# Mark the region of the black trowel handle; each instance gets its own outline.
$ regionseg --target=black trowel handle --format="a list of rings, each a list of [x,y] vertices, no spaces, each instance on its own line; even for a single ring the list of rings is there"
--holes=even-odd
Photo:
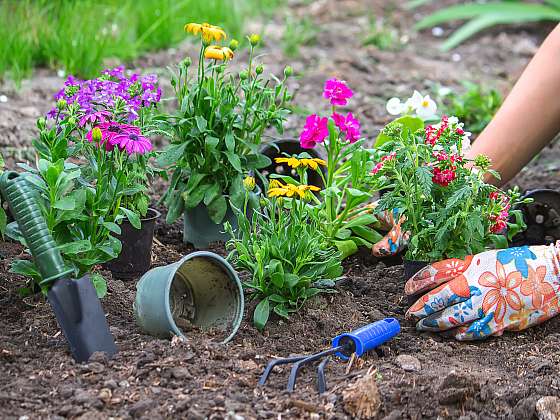
[[[73,270],[66,267],[59,251],[49,231],[37,201],[37,194],[26,180],[24,175],[9,170],[0,176],[0,189],[9,205],[12,213],[27,244],[33,256],[38,269],[43,279],[41,283],[45,285],[61,277],[70,275]]]

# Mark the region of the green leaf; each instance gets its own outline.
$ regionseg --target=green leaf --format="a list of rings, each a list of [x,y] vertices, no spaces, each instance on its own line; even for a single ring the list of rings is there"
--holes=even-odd
[[[219,184],[215,183],[216,184],[213,184],[206,190],[203,201],[205,205],[207,205],[213,201],[217,196],[221,194],[221,189]]]
[[[41,275],[38,270],[34,262],[27,260],[22,260],[18,259],[13,261],[10,268],[10,272],[35,279],[41,279]]]
[[[6,231],[7,221],[7,217],[6,213],[3,208],[0,207],[0,235],[3,239]]]
[[[157,158],[157,164],[161,166],[167,166],[172,165],[177,163],[183,155],[186,149],[187,143],[185,143],[169,145]]]
[[[370,214],[363,214],[345,223],[344,227],[346,228],[350,228],[356,226],[365,226],[376,223],[377,219],[374,215]]]
[[[284,305],[280,304],[281,305],[276,305],[274,308],[274,312],[280,316],[281,317],[287,319],[289,318],[289,314]]]
[[[89,240],[79,240],[57,246],[61,253],[74,255],[91,250],[92,248],[91,244]]]
[[[342,255],[341,259],[343,260],[344,259],[351,255],[352,255],[358,251],[358,248],[356,244],[353,240],[347,240],[343,241],[334,241],[334,243],[336,247]]]
[[[430,196],[433,185],[432,176],[432,172],[428,166],[421,166],[416,169],[415,174],[419,185],[423,193],[426,197]]]
[[[235,138],[233,133],[232,132],[228,132],[225,136],[225,143],[227,150],[233,153],[234,151],[235,153]]]
[[[228,160],[234,169],[239,172],[242,172],[242,168],[241,161],[238,155],[229,151],[225,151],[227,152],[224,152]]]
[[[297,275],[292,273],[285,273],[284,276],[284,280],[288,288],[291,289],[296,286],[299,282],[301,278]]]
[[[451,197],[450,196],[448,200],[446,206],[448,209],[454,207],[458,204],[464,202],[473,192],[470,186],[471,185],[464,185],[464,186],[454,192]]]
[[[354,234],[364,239],[373,244],[377,243],[383,239],[382,235],[373,229],[366,226],[355,226],[351,228]]]
[[[406,128],[407,128],[413,133],[419,130],[424,128],[424,122],[421,118],[414,117],[407,115],[405,115],[394,120],[395,123],[400,123]],[[388,142],[394,140],[385,135],[382,131],[376,139],[374,147],[377,148]]]
[[[166,218],[167,223],[171,224],[177,220],[182,214],[184,210],[184,202],[183,198],[179,192],[175,191],[171,193],[169,201],[168,208],[168,212]]]
[[[197,127],[198,129],[201,133],[205,131],[207,127],[207,122],[205,118],[201,116],[197,115],[195,118]]]
[[[255,155],[247,155],[246,158],[246,163],[247,169],[262,169],[267,167],[271,165],[272,164],[272,160],[268,157],[262,154],[259,154]]]
[[[133,227],[137,229],[141,229],[141,221],[139,215],[135,212],[130,210],[123,207],[120,207],[120,209],[126,216],[129,221]]]
[[[207,191],[213,184],[204,184],[197,187],[183,194],[183,196],[185,203],[185,207],[189,208],[193,208],[199,205],[202,201]]]
[[[208,206],[208,211],[210,218],[214,223],[218,224],[222,222],[225,216],[227,209],[227,201],[224,196],[220,195],[213,200]]]
[[[360,204],[368,200],[371,196],[369,193],[359,190],[355,188],[347,188],[346,191],[348,196],[347,205],[351,208],[355,207]]]
[[[205,144],[209,147],[208,148],[212,150],[216,148],[216,147],[219,143],[219,139],[215,137],[211,136],[206,136],[205,140]]]
[[[254,311],[253,318],[253,322],[256,328],[261,331],[263,330],[268,320],[270,313],[270,306],[268,298],[265,298],[257,305]]]
[[[51,206],[54,208],[62,210],[71,210],[75,209],[76,205],[76,204],[75,200],[71,197],[64,197],[59,200],[58,200]]]
[[[105,297],[107,293],[107,284],[105,279],[101,274],[97,273],[94,273],[90,275],[90,277],[91,281],[96,291],[97,296],[100,300],[101,299]]]

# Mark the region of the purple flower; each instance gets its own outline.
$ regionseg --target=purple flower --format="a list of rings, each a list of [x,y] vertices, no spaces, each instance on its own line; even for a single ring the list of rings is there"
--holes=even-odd
[[[323,96],[327,99],[329,99],[331,104],[335,106],[345,106],[348,101],[346,100],[353,96],[353,91],[347,86],[346,82],[335,78],[326,81],[325,83]]]
[[[311,149],[315,147],[317,143],[322,143],[329,133],[328,128],[328,119],[325,117],[322,118],[315,114],[314,114],[307,117],[305,126],[300,136],[300,143],[303,148],[307,149]]]
[[[337,127],[340,129],[341,133],[345,133],[346,140],[352,143],[356,142],[361,136],[360,128],[360,124],[358,120],[354,117],[352,113],[348,113],[346,117],[337,113],[333,113],[332,117]]]
[[[107,151],[112,151],[115,145],[114,138],[119,135],[136,134],[140,135],[140,130],[138,127],[127,124],[123,124],[115,122],[103,122],[93,128],[100,128],[102,135],[102,139],[100,145],[104,144]],[[92,142],[93,140],[93,129],[86,134],[87,141]]]
[[[79,126],[82,127],[88,124],[95,125],[98,123],[102,123],[107,121],[112,118],[112,113],[108,111],[99,111],[87,114],[86,114],[81,118],[79,122]]]
[[[122,150],[126,150],[129,155],[136,154],[143,154],[152,150],[153,147],[149,139],[140,134],[141,133],[127,132],[129,133],[119,134],[111,138],[110,143],[114,146],[118,146]]]

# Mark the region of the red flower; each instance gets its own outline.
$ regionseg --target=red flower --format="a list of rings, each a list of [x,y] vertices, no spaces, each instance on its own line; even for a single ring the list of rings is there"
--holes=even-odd
[[[449,185],[452,181],[456,179],[455,167],[453,166],[449,169],[441,169],[436,166],[433,170],[433,175],[432,180],[433,182],[445,187]]]

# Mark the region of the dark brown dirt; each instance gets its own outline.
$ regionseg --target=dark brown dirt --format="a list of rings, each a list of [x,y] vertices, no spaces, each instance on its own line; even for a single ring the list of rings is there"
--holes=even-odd
[[[402,267],[375,261],[365,253],[352,257],[345,265],[345,276],[337,286],[337,294],[317,296],[287,322],[274,317],[262,335],[250,323],[253,303],[248,301],[246,317],[236,338],[226,346],[218,346],[203,336],[191,334],[186,342],[162,340],[143,335],[135,324],[132,311],[136,283],[109,278],[109,294],[102,302],[120,351],[112,361],[96,356],[87,365],[74,364],[48,305],[40,299],[21,298],[16,291],[24,279],[8,272],[10,261],[22,253],[22,248],[4,241],[0,248],[0,418],[131,418],[351,418],[342,400],[345,389],[369,371],[374,373],[382,402],[378,418],[529,419],[535,417],[535,400],[544,395],[560,396],[560,319],[554,319],[539,327],[476,344],[460,343],[429,334],[420,334],[403,317],[407,305],[403,297]],[[456,49],[454,58],[437,50],[438,41],[428,33],[417,34],[409,30],[416,16],[397,6],[392,16],[401,34],[410,40],[398,51],[380,51],[373,47],[361,47],[369,13],[388,13],[387,2],[368,0],[324,0],[312,2],[291,2],[285,13],[310,17],[321,27],[317,45],[301,48],[301,58],[292,61],[283,57],[279,44],[283,21],[279,16],[267,26],[268,39],[263,59],[276,74],[290,62],[302,76],[293,82],[298,102],[313,110],[324,107],[319,94],[325,77],[336,76],[346,79],[357,92],[351,111],[360,116],[370,139],[388,118],[384,109],[385,100],[393,95],[406,96],[414,88],[426,90],[436,82],[454,87],[464,80],[481,81],[507,91],[543,37],[542,27],[530,27],[490,32]],[[325,350],[333,336],[385,317],[398,317],[403,332],[380,349],[355,362],[347,374],[345,362],[331,362],[327,369],[328,392],[323,396],[316,395],[314,370],[304,370],[294,394],[285,392],[287,369],[273,373],[266,388],[257,387],[258,378],[269,358]],[[50,97],[62,81],[50,72],[41,71],[18,92],[5,85],[0,90],[10,100],[0,106],[0,147],[21,150],[30,144],[36,116],[50,107]],[[558,143],[546,150],[513,181],[526,189],[559,186]],[[157,224],[153,266],[168,264],[193,250],[181,242],[181,225]],[[186,44],[174,52],[164,52],[144,57],[135,64],[140,67],[162,68],[191,49]],[[399,354],[415,357],[420,370],[406,372],[397,361]],[[304,117],[298,114],[290,122],[288,134],[295,134]],[[225,256],[224,246],[218,245],[212,249]]]

